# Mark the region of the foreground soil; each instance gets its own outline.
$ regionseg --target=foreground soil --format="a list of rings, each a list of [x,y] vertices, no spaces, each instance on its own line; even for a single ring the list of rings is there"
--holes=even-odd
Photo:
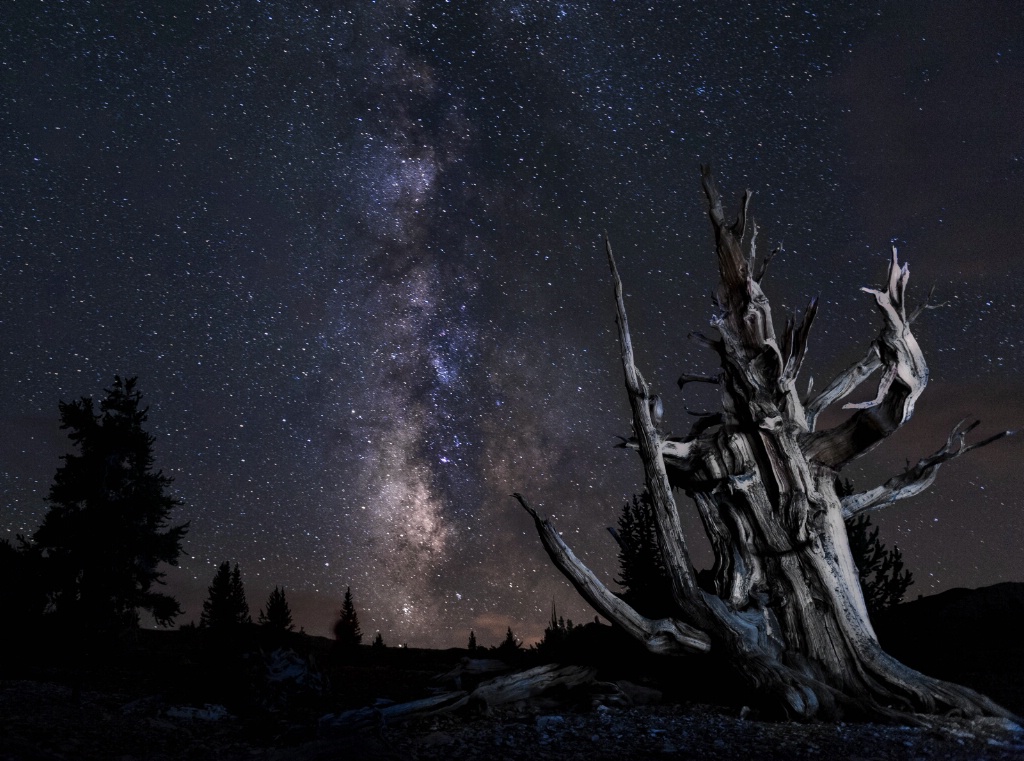
[[[126,694],[85,691],[74,701],[71,688],[44,682],[9,680],[0,683],[0,759],[6,761],[115,759],[119,761],[169,761],[179,759],[219,761],[266,759],[275,761],[382,760],[520,759],[524,761],[594,759],[890,759],[1007,760],[1024,758],[1024,730],[1005,720],[928,719],[922,727],[863,724],[802,724],[745,720],[725,709],[698,704],[615,707],[600,705],[587,708],[537,704],[519,705],[487,715],[443,715],[331,737],[317,737],[314,725],[271,721],[275,734],[269,735],[250,718],[225,715],[212,708],[190,714],[155,697],[139,698]]]
[[[239,761],[265,758],[269,761],[519,759],[523,761],[629,759],[947,759],[952,761],[1024,759],[1024,729],[1010,721],[922,717],[915,727],[861,723],[813,724],[757,720],[757,715],[708,693],[712,678],[697,678],[686,663],[678,674],[668,673],[663,661],[627,663],[624,651],[612,642],[598,642],[601,654],[617,653],[618,670],[603,670],[595,684],[563,694],[544,695],[482,712],[479,708],[385,724],[375,712],[368,726],[357,731],[340,731],[321,718],[372,705],[384,698],[400,703],[451,690],[472,688],[465,671],[467,652],[364,648],[357,656],[340,657],[329,641],[298,635],[268,642],[256,631],[218,644],[194,632],[144,632],[137,642],[101,657],[71,657],[50,645],[0,664],[0,761],[174,761]],[[294,683],[271,683],[266,677],[273,652],[289,651],[306,669]],[[1001,683],[1020,681],[1005,669],[991,685],[1012,699],[1017,695]],[[703,684],[702,699],[673,687],[684,683]],[[534,666],[526,653],[511,668]],[[725,685],[718,697],[733,694]]]

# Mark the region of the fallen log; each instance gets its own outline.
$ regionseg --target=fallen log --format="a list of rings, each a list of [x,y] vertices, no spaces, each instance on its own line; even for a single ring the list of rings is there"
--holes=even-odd
[[[561,666],[557,664],[548,664],[524,671],[496,678],[480,684],[469,696],[468,703],[482,710],[535,697],[556,688],[570,689],[594,682],[597,672],[595,668],[580,666]]]
[[[413,701],[381,707],[372,706],[345,711],[337,714],[328,714],[320,718],[318,725],[319,733],[326,736],[342,734],[368,728],[382,729],[389,724],[409,719],[414,717],[455,710],[466,704],[469,695],[464,691],[455,691]]]
[[[557,688],[570,689],[595,682],[596,669],[580,666],[561,666],[557,664],[549,664],[482,682],[470,693],[460,690],[413,701],[381,707],[371,706],[323,716],[319,721],[319,733],[323,736],[334,736],[369,728],[383,729],[389,724],[438,713],[448,713],[470,706],[483,712],[498,706],[533,698]]]

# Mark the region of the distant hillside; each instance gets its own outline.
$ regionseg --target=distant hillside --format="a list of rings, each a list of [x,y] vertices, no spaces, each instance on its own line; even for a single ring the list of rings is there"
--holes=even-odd
[[[974,590],[958,588],[903,604],[878,616],[874,624],[883,648],[906,664],[928,674],[972,687],[1019,714],[1024,714],[1024,604],[1024,583],[1006,582]]]

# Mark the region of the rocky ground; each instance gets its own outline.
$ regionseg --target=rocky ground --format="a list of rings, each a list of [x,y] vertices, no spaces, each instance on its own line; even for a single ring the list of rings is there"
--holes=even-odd
[[[0,681],[0,760],[39,761],[110,759],[118,761],[170,761],[176,759],[231,761],[262,759],[275,761],[382,760],[521,759],[525,761],[672,758],[703,759],[937,759],[961,761],[1024,759],[1024,729],[1004,720],[930,719],[921,727],[862,724],[800,724],[749,720],[732,710],[697,704],[571,706],[550,701],[528,701],[492,710],[487,716],[472,713],[440,715],[326,737],[318,736],[315,723],[296,717],[274,716],[259,719],[232,716],[221,707],[175,706],[158,697],[140,697],[127,693],[83,691],[76,699],[67,686],[28,680]]]
[[[605,666],[546,667],[536,653],[387,648],[340,654],[330,641],[299,634],[267,639],[255,626],[219,643],[201,631],[141,632],[137,640],[104,653],[75,651],[41,640],[7,649],[0,663],[0,761],[253,761],[266,761],[519,759],[523,761],[627,759],[933,759],[947,761],[1024,759],[1024,729],[1009,721],[922,717],[918,726],[863,724],[804,724],[764,721],[728,700],[736,693],[717,671],[699,672],[696,663],[643,658],[630,661],[622,643],[594,640]],[[979,689],[1018,713],[1024,711],[1020,683],[1024,670],[1017,641],[974,643],[962,634],[959,648],[935,646],[935,662],[920,666]],[[524,699],[504,691],[501,701],[473,699],[505,673],[554,668],[561,674],[583,669],[589,680],[564,680]],[[453,712],[401,719],[401,710],[413,701],[461,692],[470,702]],[[593,634],[606,636],[608,627],[596,627]]]

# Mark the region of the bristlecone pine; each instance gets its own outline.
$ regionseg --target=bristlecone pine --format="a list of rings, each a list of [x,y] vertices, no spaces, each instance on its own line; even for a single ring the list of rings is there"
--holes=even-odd
[[[1005,431],[969,446],[965,437],[976,425],[957,425],[942,448],[879,487],[839,499],[835,488],[837,472],[907,422],[928,380],[928,368],[909,326],[922,308],[908,314],[905,297],[909,271],[893,251],[884,286],[863,290],[874,298],[882,319],[881,331],[864,357],[819,392],[798,393],[797,381],[817,303],[813,300],[802,315],[792,315],[779,337],[761,283],[772,255],[758,259],[755,250],[756,227],[744,246],[750,193],[744,195],[737,219],[729,225],[709,167],[701,170],[716,246],[721,281],[716,294],[719,311],[711,318],[718,337],[696,337],[717,354],[722,368],[714,377],[683,376],[678,383],[708,382],[720,385],[722,408],[718,414],[700,418],[686,437],[664,437],[659,428],[662,405],[635,365],[621,283],[609,243],[606,250],[613,280],[622,363],[633,422],[633,436],[626,445],[639,452],[656,516],[660,550],[671,577],[674,616],[655,620],[642,616],[610,591],[573,553],[547,520],[541,518],[520,494],[513,495],[533,517],[541,539],[553,562],[596,610],[658,654],[714,653],[734,668],[750,691],[749,701],[769,714],[797,719],[882,718],[906,720],[913,713],[1011,716],[1009,712],[975,691],[915,672],[882,651],[870,623],[844,528],[844,519],[916,494],[928,486],[943,463],[1010,433]],[[676,495],[683,493],[693,500],[715,554],[713,590],[699,587],[679,518]],[[823,431],[814,426],[822,410],[847,396],[876,370],[882,370],[875,399],[843,407],[854,411],[845,422]]]

